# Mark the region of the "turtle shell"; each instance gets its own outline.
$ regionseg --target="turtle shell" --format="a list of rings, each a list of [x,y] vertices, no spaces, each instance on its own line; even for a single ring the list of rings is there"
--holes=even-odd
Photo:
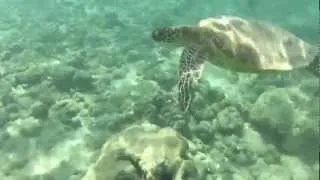
[[[308,43],[291,33],[281,28],[265,22],[244,19],[240,17],[228,16],[219,16],[219,17],[204,19],[199,22],[199,26],[208,29],[213,33],[208,38],[212,52],[210,52],[211,56],[210,62],[219,66],[222,66],[226,68],[236,69],[238,71],[261,71],[265,70],[278,71],[284,71],[306,66],[311,62],[317,51],[316,47]]]

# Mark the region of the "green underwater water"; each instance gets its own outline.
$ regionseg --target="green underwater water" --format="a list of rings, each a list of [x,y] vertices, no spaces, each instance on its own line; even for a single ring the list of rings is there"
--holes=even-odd
[[[148,0],[0,0],[0,180],[118,180],[112,176],[102,175],[95,178],[84,178],[91,168],[104,154],[113,153],[110,149],[103,151],[103,145],[108,143],[117,148],[136,155],[144,174],[148,172],[142,163],[146,149],[136,150],[133,146],[122,146],[115,137],[124,137],[126,128],[146,122],[153,124],[160,128],[170,127],[182,136],[189,145],[186,157],[197,170],[197,175],[177,176],[179,168],[167,167],[169,173],[163,170],[153,180],[319,180],[319,130],[320,122],[319,95],[314,94],[319,87],[319,79],[306,72],[300,70],[285,73],[260,74],[238,73],[216,67],[207,63],[194,93],[195,97],[191,113],[183,113],[179,108],[176,98],[179,59],[182,51],[181,47],[168,46],[152,41],[151,31],[160,27],[178,25],[196,25],[200,19],[222,15],[230,15],[267,21],[291,32],[311,44],[316,46],[319,41],[319,2],[315,0],[281,0],[277,1],[247,0],[166,0],[160,1]],[[136,130],[128,141],[139,147],[150,147],[157,150],[159,157],[165,152],[176,152],[179,148],[176,141],[168,142],[167,150],[163,139],[149,140],[157,145],[142,144],[150,141],[139,141],[133,137],[152,137],[149,131]],[[121,174],[131,168],[117,164],[110,159],[98,169],[112,174]],[[149,179],[142,175],[133,177],[116,175],[118,179]],[[162,164],[160,160],[150,155],[147,159],[150,164]]]

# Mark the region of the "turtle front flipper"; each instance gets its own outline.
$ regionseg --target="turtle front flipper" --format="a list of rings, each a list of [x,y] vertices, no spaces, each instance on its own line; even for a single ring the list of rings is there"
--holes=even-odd
[[[179,78],[177,86],[178,86],[178,101],[181,109],[185,112],[189,111],[193,98],[193,88],[201,77],[203,66],[205,59],[206,58],[205,53],[202,52],[202,48],[200,46],[194,45],[190,45],[192,46],[185,47],[183,51],[180,58],[179,71]]]

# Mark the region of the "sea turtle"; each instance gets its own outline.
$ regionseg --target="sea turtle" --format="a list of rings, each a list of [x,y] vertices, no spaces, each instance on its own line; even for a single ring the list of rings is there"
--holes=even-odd
[[[163,27],[153,30],[151,35],[153,40],[159,42],[171,43],[177,46],[183,46],[184,48],[180,58],[178,88],[178,101],[183,111],[188,111],[192,100],[192,94],[190,91],[201,77],[204,62],[208,62],[219,67],[226,68],[238,72],[247,72],[254,73],[287,71],[299,68],[306,69],[317,77],[320,77],[320,63],[319,59],[320,55],[317,47],[308,43],[291,33],[281,28],[265,22],[233,16],[218,16],[201,20],[197,26],[181,26]]]

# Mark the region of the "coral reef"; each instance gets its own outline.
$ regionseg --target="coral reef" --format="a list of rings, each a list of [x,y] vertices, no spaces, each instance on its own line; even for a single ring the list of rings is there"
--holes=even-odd
[[[188,140],[170,128],[160,128],[151,124],[144,123],[142,124],[134,125],[127,128],[109,138],[105,143],[97,160],[88,171],[82,180],[94,180],[117,179],[138,179],[153,180],[170,179],[174,180],[193,179],[198,179],[199,177],[196,167],[192,160],[188,158]]]

